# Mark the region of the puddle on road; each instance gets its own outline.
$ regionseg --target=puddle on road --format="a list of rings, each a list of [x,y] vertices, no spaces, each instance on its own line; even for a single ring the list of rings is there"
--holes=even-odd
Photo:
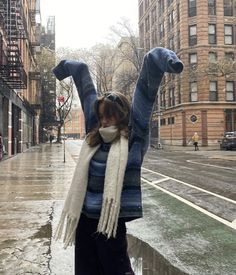
[[[187,273],[185,273],[170,265],[170,264],[167,260],[148,244],[131,235],[128,235],[129,251],[129,257],[130,255],[132,265],[135,275],[156,275],[160,274],[161,275],[165,274],[172,275],[183,275]]]

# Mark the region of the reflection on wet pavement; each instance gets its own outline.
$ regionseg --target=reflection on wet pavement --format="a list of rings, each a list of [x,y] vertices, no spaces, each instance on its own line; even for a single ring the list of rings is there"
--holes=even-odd
[[[162,275],[166,274],[171,275],[182,275],[187,274],[183,272],[170,265],[170,263],[154,249],[151,246],[135,237],[131,235],[128,235],[129,251],[129,255],[131,259],[133,269],[135,273],[135,275]]]
[[[35,274],[45,275],[49,274],[60,275],[69,275],[73,274],[73,256],[72,249],[65,251],[60,243],[55,243],[52,236],[55,225],[61,209],[65,195],[69,187],[75,164],[69,153],[67,156],[67,162],[63,163],[62,147],[56,145],[51,147],[46,145],[41,147],[36,147],[26,152],[0,163],[0,274],[8,275]]]

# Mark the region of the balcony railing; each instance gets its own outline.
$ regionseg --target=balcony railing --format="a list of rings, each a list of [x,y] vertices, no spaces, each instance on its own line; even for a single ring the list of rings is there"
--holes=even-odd
[[[23,64],[20,57],[20,52],[17,44],[8,44],[6,52],[2,51],[0,54],[0,76],[3,80],[10,88],[15,89],[23,89],[27,88],[27,76],[25,71],[23,67]]]

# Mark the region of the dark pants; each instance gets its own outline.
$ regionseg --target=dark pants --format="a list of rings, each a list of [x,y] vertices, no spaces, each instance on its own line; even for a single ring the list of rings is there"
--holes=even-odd
[[[118,225],[116,238],[112,238],[108,239],[104,235],[96,233],[98,221],[97,219],[91,219],[82,214],[78,225],[76,233],[75,254],[75,275],[134,275],[134,272],[132,270],[129,257],[127,252],[126,226],[124,221],[120,218]]]
[[[199,150],[198,143],[199,142],[195,142],[193,143],[195,150],[195,151]]]

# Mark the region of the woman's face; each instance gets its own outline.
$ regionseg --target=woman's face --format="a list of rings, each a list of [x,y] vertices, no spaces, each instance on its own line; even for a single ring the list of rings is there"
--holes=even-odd
[[[115,116],[111,116],[107,117],[104,115],[104,102],[101,102],[98,107],[98,116],[101,126],[105,128],[110,126],[114,126],[117,125],[117,118],[116,120]]]

